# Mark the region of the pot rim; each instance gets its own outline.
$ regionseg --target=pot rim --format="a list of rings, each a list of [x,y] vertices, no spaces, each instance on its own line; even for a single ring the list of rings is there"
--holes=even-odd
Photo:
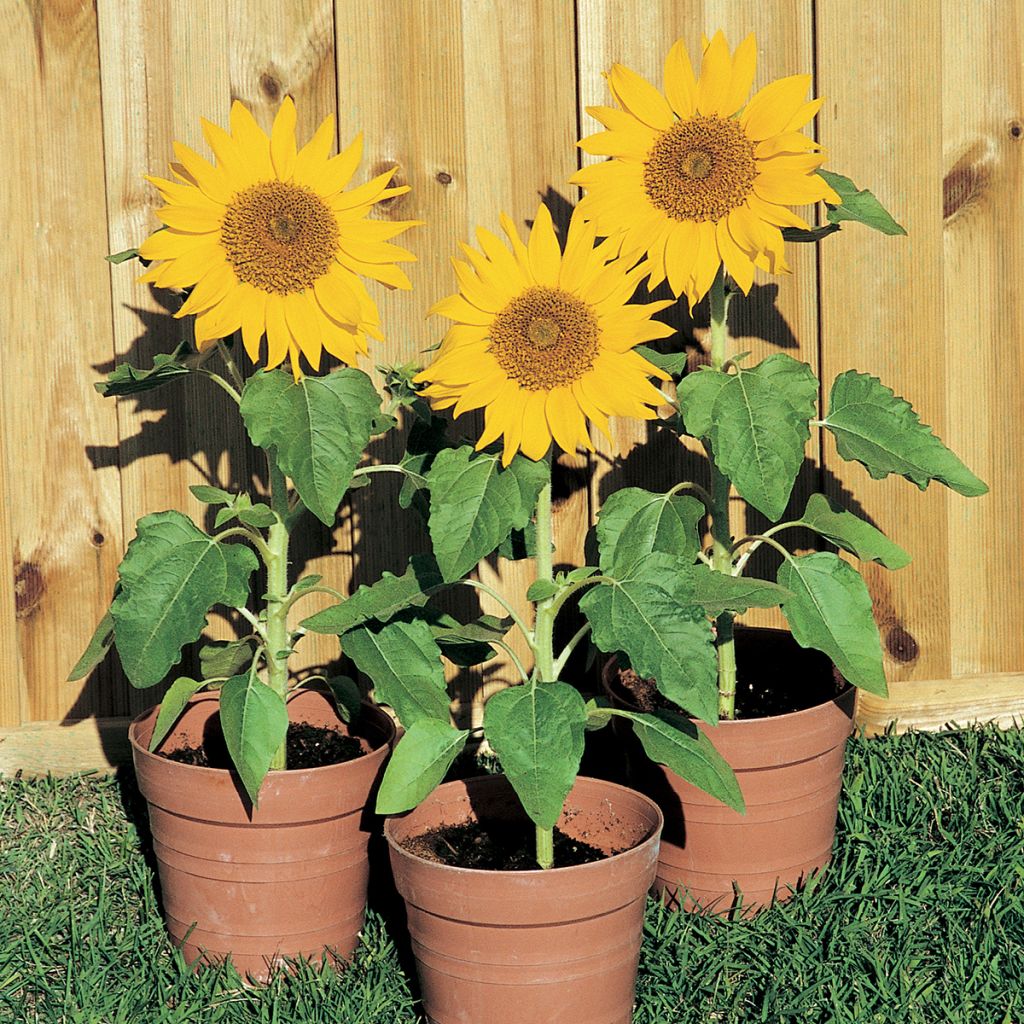
[[[734,728],[745,726],[750,727],[765,722],[783,722],[787,720],[794,722],[802,716],[813,717],[822,714],[822,710],[832,705],[838,705],[856,696],[857,688],[843,677],[843,688],[829,699],[802,710],[752,718],[720,719],[713,723],[707,722],[692,715],[685,716],[691,721],[712,729],[723,727]],[[638,706],[621,696],[612,689],[611,673],[617,665],[617,655],[613,653],[607,659],[601,673],[601,685],[606,695],[626,705],[632,710],[641,711]]]
[[[553,872],[589,871],[605,869],[609,863],[640,852],[650,845],[659,843],[664,825],[664,815],[656,803],[644,794],[632,788],[589,776],[577,776],[576,782],[591,783],[638,798],[654,812],[656,821],[649,834],[642,840],[629,848],[588,863],[543,869],[539,868],[513,871],[508,870],[461,867],[427,859],[405,848],[392,835],[392,823],[404,819],[441,790],[451,786],[468,786],[472,784],[495,785],[487,780],[498,779],[507,781],[507,776],[502,773],[443,783],[435,788],[417,807],[398,815],[386,816],[383,825],[383,834],[393,852],[402,857],[440,871],[454,873],[459,876],[481,877],[551,878]]]
[[[396,730],[394,721],[379,705],[364,698],[361,703],[361,711],[368,710],[379,716],[379,721],[385,725],[386,736],[383,742],[365,752],[363,756],[332,764],[300,769],[270,769],[268,776],[292,777],[303,774],[343,770],[350,766],[358,764],[366,757],[371,758],[383,751],[385,755],[395,742]],[[144,710],[130,721],[127,732],[133,755],[156,764],[173,765],[175,769],[183,769],[223,776],[235,773],[234,768],[215,768],[171,760],[152,751],[137,741],[137,733],[144,719],[151,715],[161,705],[155,704]],[[193,696],[190,700],[216,700],[218,695],[209,691],[204,691]],[[324,692],[311,688],[298,688],[290,693],[286,699],[286,703],[301,692]]]

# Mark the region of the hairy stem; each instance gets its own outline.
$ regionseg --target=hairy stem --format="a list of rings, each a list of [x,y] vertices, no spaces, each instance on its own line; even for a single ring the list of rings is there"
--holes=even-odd
[[[267,573],[266,650],[268,685],[285,700],[288,692],[288,658],[290,651],[290,637],[287,624],[288,612],[288,571],[289,533],[283,522],[277,522],[270,526],[268,534],[266,563]],[[270,490],[271,506],[281,514],[280,509],[287,510],[288,497],[286,480],[273,458],[268,456],[270,471]],[[270,770],[283,770],[286,766],[286,748],[283,742],[271,761]]]
[[[729,523],[729,501],[730,481],[716,466],[710,444],[707,448],[711,478],[711,501],[712,565],[715,570],[727,575],[732,572],[732,540]],[[733,613],[727,611],[718,616],[716,645],[718,664],[719,716],[725,719],[735,719],[736,667]],[[721,371],[727,361],[727,342],[728,336],[727,317],[728,297],[726,292],[724,266],[720,266],[710,290],[710,321],[711,365],[713,369]]]
[[[537,603],[533,646],[535,661],[533,685],[555,681],[555,662],[553,646],[553,634],[554,620],[557,613],[553,597],[549,597]],[[551,480],[549,463],[549,475],[538,497],[536,508],[536,522],[537,552],[535,561],[537,580],[553,582]],[[536,826],[536,857],[538,865],[543,869],[553,868],[553,830]]]

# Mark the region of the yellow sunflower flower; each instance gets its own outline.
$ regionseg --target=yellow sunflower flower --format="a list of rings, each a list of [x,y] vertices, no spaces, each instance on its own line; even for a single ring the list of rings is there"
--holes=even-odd
[[[267,368],[277,367],[289,355],[296,380],[301,376],[300,355],[317,371],[323,350],[350,365],[367,352],[366,335],[382,340],[379,313],[360,275],[394,288],[412,287],[397,263],[416,259],[410,252],[387,241],[418,222],[366,219],[375,203],[408,191],[408,186],[389,187],[393,169],[354,189],[345,190],[361,159],[361,135],[338,156],[328,156],[334,137],[334,117],[329,115],[302,149],[296,149],[296,111],[290,96],[280,106],[269,139],[245,106],[236,101],[230,113],[230,133],[204,119],[202,131],[216,158],[215,165],[179,142],[174,147],[178,163],[171,166],[178,182],[148,176],[167,204],[155,212],[164,225],[139,247],[140,257],[160,262],[139,279],[157,286],[193,290],[175,317],[195,314],[195,340],[200,350],[240,329],[245,349],[253,362],[259,362],[262,336],[267,335]]]
[[[454,407],[454,416],[479,408],[485,409],[485,426],[477,444],[478,451],[503,436],[503,464],[507,466],[518,450],[535,461],[544,457],[553,440],[566,452],[593,448],[586,423],[589,418],[608,436],[608,415],[651,419],[664,399],[647,377],[669,378],[632,349],[637,343],[669,336],[674,329],[650,317],[672,302],[628,303],[649,268],[644,263],[632,268],[616,256],[618,245],[612,239],[595,246],[595,228],[573,215],[564,254],[560,248],[548,209],[541,204],[526,244],[507,215],[500,218],[511,248],[485,229],[476,230],[481,251],[462,245],[469,262],[453,259],[460,292],[436,303],[427,314],[440,314],[453,321],[433,362],[414,379],[429,384],[423,391],[436,410]]]
[[[570,180],[587,190],[577,209],[596,224],[599,234],[620,237],[624,255],[644,252],[651,266],[650,288],[667,279],[676,297],[685,293],[691,307],[705,295],[722,263],[745,294],[751,288],[755,267],[773,273],[788,273],[780,227],[809,227],[804,219],[785,207],[841,199],[816,171],[825,160],[819,146],[800,131],[816,114],[823,100],[805,101],[812,77],[798,74],[768,84],[747,101],[755,74],[756,42],[750,34],[732,54],[720,31],[705,45],[700,75],[696,78],[681,39],[670,50],[664,68],[664,94],[628,68],[616,63],[606,77],[619,108],[593,106],[587,110],[609,130],[585,138],[578,146],[590,154],[609,156],[611,160],[581,169]]]

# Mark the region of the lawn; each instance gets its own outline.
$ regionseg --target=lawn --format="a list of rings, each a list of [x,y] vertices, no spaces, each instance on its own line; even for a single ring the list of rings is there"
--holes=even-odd
[[[747,921],[668,913],[649,902],[634,1024],[769,1022],[1010,1024],[1024,1020],[1024,733],[979,730],[947,735],[922,734],[850,741],[835,858],[824,876],[796,898]],[[420,1021],[399,927],[385,900],[372,909],[356,962],[342,975],[305,969],[259,990],[243,988],[229,969],[189,972],[164,937],[146,845],[145,812],[129,778],[82,776],[66,779],[0,779],[0,1022],[95,1024],[233,1022],[364,1024],[416,1024]]]

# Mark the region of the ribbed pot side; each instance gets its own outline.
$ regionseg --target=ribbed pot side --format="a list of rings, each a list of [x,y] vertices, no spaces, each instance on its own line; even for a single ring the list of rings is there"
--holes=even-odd
[[[221,962],[229,955],[239,973],[261,983],[283,959],[348,958],[355,948],[364,918],[368,871],[367,847],[372,821],[367,806],[394,738],[394,724],[382,710],[365,704],[350,733],[324,692],[301,689],[288,701],[289,720],[336,728],[359,739],[367,753],[349,762],[305,770],[271,771],[260,790],[259,809],[252,809],[234,772],[179,764],[147,752],[158,708],[150,709],[132,722],[129,733],[138,785],[147,802],[167,929],[187,961]],[[199,745],[218,708],[217,694],[204,693],[194,698],[160,749]]]
[[[803,711],[765,718],[722,721],[716,727],[696,722],[735,772],[746,804],[746,815],[732,810],[665,767],[651,762],[643,753],[629,726],[617,719],[615,729],[626,745],[629,784],[652,797],[662,810],[665,822],[654,889],[667,905],[725,913],[740,907],[745,916],[775,901],[785,901],[813,874],[822,870],[830,859],[834,840],[846,742],[853,729],[855,690],[848,686],[832,700]],[[618,674],[613,660],[606,665],[604,683],[613,700],[624,700],[613,680]]]
[[[442,785],[414,811],[384,823],[396,885],[406,904],[408,925],[426,1013],[434,1024],[519,1024],[542,1021],[546,1024],[627,1024],[631,1021],[646,894],[654,879],[662,817],[656,805],[643,795],[611,783],[581,777],[569,794],[559,828],[606,851],[624,851],[599,862],[545,871],[492,871],[458,868],[430,862],[404,850],[401,841],[440,826],[474,821],[517,822],[532,835],[533,830],[504,776],[492,776]]]

